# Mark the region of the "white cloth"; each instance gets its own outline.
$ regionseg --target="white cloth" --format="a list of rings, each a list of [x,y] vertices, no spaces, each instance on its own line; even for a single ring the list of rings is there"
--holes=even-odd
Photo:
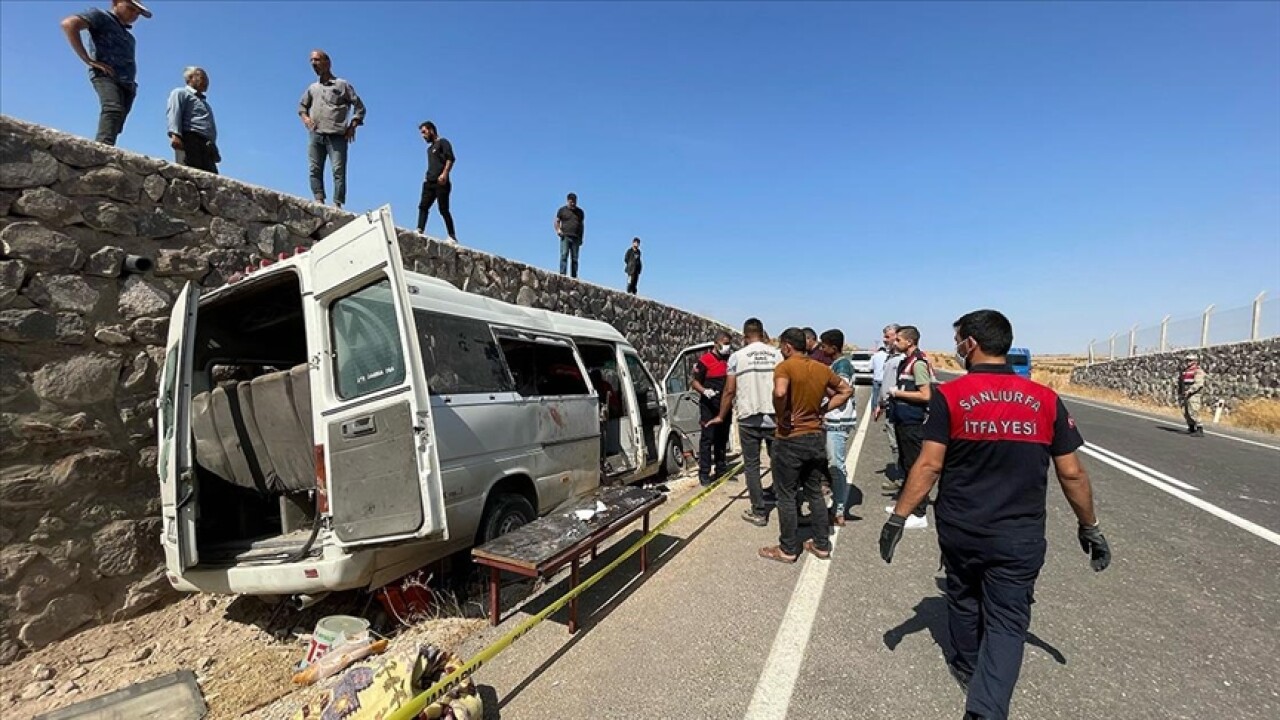
[[[872,355],[871,360],[871,364],[874,382],[883,382],[885,364],[889,358],[889,354],[883,347]]]

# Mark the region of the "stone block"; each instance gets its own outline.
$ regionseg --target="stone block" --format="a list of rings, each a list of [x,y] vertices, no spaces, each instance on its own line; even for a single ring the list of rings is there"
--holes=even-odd
[[[94,556],[98,573],[104,577],[115,577],[129,575],[147,568],[158,559],[159,544],[155,541],[159,535],[158,522],[151,520],[124,520],[111,523],[93,535]]]
[[[224,184],[215,186],[201,193],[203,206],[213,216],[244,222],[273,220],[271,212],[265,207],[261,197],[257,197],[247,188]]]
[[[130,319],[155,316],[165,314],[173,302],[170,296],[150,283],[141,276],[133,275],[126,280],[118,301],[118,310],[123,317]]]
[[[63,344],[78,345],[84,344],[88,338],[88,323],[83,316],[72,313],[58,313],[56,323],[56,341]]]
[[[89,258],[84,268],[84,274],[105,277],[118,277],[122,271],[123,262],[126,256],[125,251],[119,247],[105,246],[95,251]]]
[[[259,253],[263,256],[272,259],[276,259],[280,253],[291,251],[291,236],[287,227],[283,225],[270,225],[262,228],[258,232],[256,242]]]
[[[135,320],[130,326],[130,333],[136,342],[149,345],[162,345],[166,341],[168,321],[168,317],[145,317]]]
[[[19,631],[19,640],[29,648],[34,649],[42,647],[64,637],[95,618],[96,603],[91,597],[80,594],[68,594],[56,598],[49,603],[43,612],[24,624]]]
[[[82,209],[82,214],[87,225],[97,231],[124,236],[135,236],[137,232],[137,212],[126,205],[104,201],[97,201],[86,204]]]
[[[62,269],[79,269],[84,263],[84,255],[77,244],[67,235],[50,229],[36,222],[25,221],[8,224],[0,233],[0,242],[5,256],[28,261],[33,264]]]
[[[160,208],[153,208],[150,213],[142,214],[137,220],[137,232],[139,236],[156,239],[172,237],[180,234],[190,229],[190,225],[186,221],[173,217]]]
[[[200,210],[201,204],[200,192],[197,186],[190,180],[178,178],[171,180],[163,200],[163,206],[167,211],[188,215],[195,214]]]
[[[43,399],[65,407],[81,407],[108,400],[114,396],[119,383],[121,359],[105,355],[78,355],[61,362],[48,363],[35,372],[33,386],[36,393]]]
[[[71,200],[53,190],[46,187],[26,189],[14,203],[12,209],[16,214],[40,219],[51,225],[58,227],[79,221],[80,217],[79,209]]]
[[[150,200],[154,202],[160,202],[162,199],[167,189],[167,182],[163,177],[157,174],[151,174],[146,177],[143,182],[143,191]]]
[[[160,250],[156,263],[155,276],[180,276],[198,280],[209,272],[209,264],[207,260],[199,255],[195,248],[184,250]]]
[[[155,374],[152,370],[150,356],[144,351],[136,354],[124,382],[124,388],[131,393],[153,392],[156,388],[155,381]]]
[[[0,264],[0,308],[6,307],[17,296],[25,281],[26,267],[24,263],[18,260],[2,260]]]
[[[110,325],[100,327],[94,332],[94,339],[103,344],[116,346],[129,344],[132,341],[127,328],[120,325]]]
[[[142,182],[139,176],[111,166],[92,168],[65,184],[65,189],[68,195],[105,197],[127,203],[135,203],[139,200]]]
[[[39,306],[59,311],[67,311],[82,314],[93,313],[102,294],[79,275],[52,275],[45,273],[38,273],[32,279],[25,291],[26,295]]]
[[[90,168],[105,165],[113,159],[113,152],[106,147],[97,143],[75,138],[67,138],[53,142],[50,147],[50,152],[61,162],[76,168]]]
[[[17,133],[0,132],[0,189],[28,188],[50,185],[58,179],[59,165],[53,155],[36,147]]]
[[[45,342],[54,341],[57,337],[57,319],[55,314],[42,309],[9,309],[0,311],[0,340],[16,343]]]

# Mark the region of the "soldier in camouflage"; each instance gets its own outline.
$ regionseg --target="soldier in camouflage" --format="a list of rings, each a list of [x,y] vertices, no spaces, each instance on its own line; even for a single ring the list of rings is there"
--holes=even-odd
[[[1185,358],[1185,365],[1179,376],[1178,385],[1179,396],[1188,430],[1188,434],[1197,437],[1203,437],[1204,433],[1203,427],[1200,421],[1200,413],[1206,377],[1205,371],[1199,367],[1197,354],[1188,354]]]

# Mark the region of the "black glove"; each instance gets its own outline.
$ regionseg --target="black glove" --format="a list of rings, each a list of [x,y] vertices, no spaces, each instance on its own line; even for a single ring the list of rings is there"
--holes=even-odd
[[[1109,566],[1111,559],[1111,552],[1108,542],[1100,530],[1099,525],[1088,526],[1081,524],[1078,530],[1078,537],[1082,550],[1090,555],[1092,568],[1096,572],[1100,572]]]
[[[895,549],[902,537],[906,520],[904,516],[893,514],[886,522],[881,531],[879,543],[881,556],[886,563],[891,563]]]

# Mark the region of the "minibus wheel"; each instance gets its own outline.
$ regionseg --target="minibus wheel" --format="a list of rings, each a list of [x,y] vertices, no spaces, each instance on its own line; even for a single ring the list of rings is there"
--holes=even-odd
[[[663,462],[663,470],[667,476],[675,476],[680,474],[684,468],[685,462],[683,451],[683,446],[679,438],[673,433],[669,439]]]
[[[536,512],[528,499],[521,495],[512,493],[504,493],[494,497],[490,502],[481,526],[481,545],[514,530],[536,519]]]

